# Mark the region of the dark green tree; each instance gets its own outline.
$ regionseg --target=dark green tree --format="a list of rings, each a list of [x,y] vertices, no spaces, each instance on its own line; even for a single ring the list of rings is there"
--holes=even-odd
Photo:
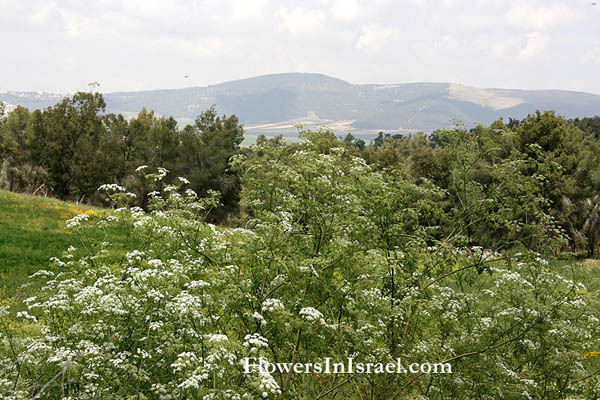
[[[574,125],[583,131],[585,135],[596,140],[600,140],[600,116],[597,115],[593,117],[577,118],[571,121]]]
[[[100,173],[90,179],[89,173],[98,165],[101,148],[97,147],[105,130],[101,115],[104,111],[106,106],[102,95],[98,93],[90,93],[80,92],[71,97],[67,98],[56,105],[48,108],[44,113],[44,132],[41,136],[45,137],[46,147],[45,165],[49,174],[49,180],[57,197],[65,199],[72,195],[78,196],[80,200],[94,192],[91,188],[106,178]]]
[[[222,196],[221,200],[226,210],[229,210],[236,206],[239,199],[239,179],[237,175],[229,170],[229,161],[231,157],[239,152],[243,137],[243,127],[235,115],[219,117],[214,106],[197,116],[194,125],[187,125],[181,133],[180,151],[181,159],[175,172],[180,176],[188,178],[191,182],[190,187],[199,194],[206,194],[208,190],[214,190],[220,192]]]

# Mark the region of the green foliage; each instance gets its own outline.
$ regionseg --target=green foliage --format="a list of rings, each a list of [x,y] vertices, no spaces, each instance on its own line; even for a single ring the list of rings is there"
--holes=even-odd
[[[350,133],[348,133],[344,139],[344,143],[350,144],[354,146],[360,151],[362,152],[365,148],[366,144],[364,140],[355,137]]]
[[[502,120],[494,121],[489,127],[479,126],[469,131],[460,126],[454,129],[437,131],[428,137],[422,134],[403,136],[381,135],[362,153],[366,160],[379,167],[398,171],[407,179],[417,184],[424,178],[447,191],[448,195],[440,199],[439,204],[450,217],[441,230],[448,237],[460,236],[464,243],[494,249],[521,247],[544,252],[556,252],[561,250],[586,251],[590,254],[597,254],[590,242],[596,242],[585,232],[584,226],[589,216],[583,204],[600,191],[600,143],[590,135],[586,136],[576,125],[551,112],[538,112],[521,121],[511,120],[506,125]]]
[[[50,184],[59,198],[66,199],[72,192],[79,197],[90,196],[101,183],[113,176],[100,174],[88,175],[89,172],[99,172],[103,170],[98,168],[102,157],[108,157],[107,153],[102,155],[102,149],[97,147],[103,132],[103,126],[102,119],[99,114],[105,110],[105,102],[99,93],[85,93],[79,92],[71,98],[67,98],[55,106],[48,108],[44,114],[43,135],[46,145],[43,162],[48,171]]]
[[[542,195],[542,185],[546,182],[542,175],[529,174],[530,170],[537,170],[537,160],[517,152],[501,157],[502,150],[497,135],[502,136],[508,133],[498,133],[488,130],[470,132],[454,130],[440,133],[442,138],[452,150],[447,159],[450,175],[448,185],[448,189],[453,205],[450,212],[457,227],[456,232],[465,236],[466,243],[472,245],[478,244],[486,248],[505,249],[517,246],[546,251],[557,251],[562,243],[562,237],[557,225],[551,216],[547,214],[548,200]]]
[[[583,131],[587,136],[600,141],[600,116],[593,116],[595,117],[576,118],[571,121],[575,126]]]
[[[174,176],[185,175],[191,180],[191,187],[203,196],[213,189],[222,193],[222,206],[215,210],[211,218],[222,220],[226,213],[236,208],[239,200],[239,178],[228,170],[229,159],[240,151],[240,145],[243,139],[243,127],[235,116],[218,116],[214,107],[200,114],[194,124],[180,130],[172,117],[162,117],[144,109],[129,122],[122,115],[104,114],[105,104],[102,94],[80,92],[45,110],[31,113],[23,107],[18,107],[6,117],[0,118],[0,186],[13,191],[51,195],[61,198],[100,204],[101,197],[97,192],[98,187],[105,182],[127,183],[138,196],[138,204],[146,209],[148,189],[135,171],[138,166],[145,165],[153,169],[160,167],[172,171]]]
[[[210,189],[221,193],[225,209],[230,210],[235,207],[239,201],[239,178],[229,170],[229,159],[239,152],[239,147],[243,140],[243,128],[235,115],[219,117],[214,107],[202,112],[197,118],[194,125],[188,126],[181,132],[181,163],[176,173],[181,176],[187,176],[191,183],[191,188],[201,195],[206,195]]]
[[[304,398],[551,399],[599,397],[600,324],[597,268],[549,258],[564,250],[600,257],[600,143],[596,134],[597,118],[568,121],[552,112],[537,112],[522,120],[497,121],[468,130],[461,126],[427,135],[380,135],[369,145],[349,134],[343,140],[330,131],[299,131],[302,143],[287,144],[282,137],[258,137],[256,146],[240,148],[244,130],[236,116],[219,116],[213,107],[201,113],[192,125],[179,129],[175,120],[144,109],[128,122],[122,115],[104,114],[105,102],[99,93],[79,93],[41,112],[20,107],[5,116],[0,106],[0,185],[11,190],[49,194],[82,201],[106,201],[114,212],[0,191],[0,398],[102,398],[203,399]],[[450,363],[453,374],[340,374],[243,371],[245,356],[272,362],[311,363],[352,358],[357,362]],[[218,228],[210,223],[239,208],[239,217],[227,220],[245,228]]]
[[[343,140],[330,131],[311,132],[299,129],[300,139],[310,142],[320,154],[329,154],[332,148],[344,148],[350,155],[362,157],[372,166],[419,186],[433,184],[445,192],[435,200],[444,215],[438,218],[437,239],[458,238],[465,244],[495,249],[521,247],[546,253],[567,250],[597,254],[595,240],[584,226],[588,217],[583,204],[600,191],[600,143],[594,134],[597,118],[568,121],[552,112],[538,112],[522,120],[494,121],[489,127],[479,126],[468,131],[459,124],[455,129],[437,131],[428,136],[422,133],[405,136],[380,133],[369,146],[349,133]],[[201,113],[193,124],[179,130],[174,118],[159,116],[145,109],[128,122],[122,115],[104,114],[105,102],[99,93],[78,93],[47,110],[30,112],[21,106],[0,120],[0,186],[13,191],[54,195],[60,198],[102,204],[103,196],[96,191],[103,182],[115,182],[129,187],[136,196],[135,204],[147,210],[151,190],[136,170],[140,165],[154,170],[159,167],[171,172],[165,179],[164,184],[173,184],[179,175],[190,180],[190,188],[203,197],[214,190],[221,194],[220,206],[212,211],[211,220],[241,225],[251,209],[239,209],[240,176],[229,168],[229,161],[241,153],[252,159],[263,156],[266,147],[282,148],[282,157],[286,157],[298,148],[298,144],[286,144],[281,137],[270,139],[260,136],[257,149],[242,149],[243,127],[235,116],[219,116],[213,107]],[[162,195],[163,185],[157,188]]]
[[[47,174],[43,167],[36,163],[38,154],[36,144],[35,132],[31,130],[30,125],[33,117],[25,107],[18,106],[15,110],[8,115],[0,124],[0,186],[4,186],[12,191],[33,191],[43,183],[46,178]]]
[[[27,311],[17,314],[0,305],[0,389],[6,398],[198,398],[226,399],[287,398],[415,398],[550,399],[599,397],[598,361],[593,355],[600,347],[598,304],[593,294],[578,279],[590,273],[577,265],[555,264],[528,250],[497,252],[461,243],[453,238],[437,239],[454,212],[447,213],[438,205],[451,194],[471,206],[482,198],[498,203],[491,190],[472,185],[465,196],[458,191],[481,159],[495,159],[486,143],[464,143],[451,154],[453,195],[428,182],[410,183],[398,172],[377,169],[334,142],[326,132],[307,132],[303,143],[287,147],[266,140],[244,156],[234,156],[232,166],[242,178],[241,200],[251,216],[246,229],[219,229],[206,221],[217,202],[216,197],[199,198],[183,178],[178,185],[162,183],[168,176],[166,170],[141,170],[151,191],[149,210],[122,207],[99,222],[101,226],[128,229],[138,248],[127,252],[110,240],[71,250],[54,260],[55,269],[38,271],[28,285],[35,294],[26,300]],[[299,374],[282,371],[243,370],[246,356],[271,362],[311,363],[352,358],[357,362],[449,362],[452,374]],[[516,189],[505,190],[519,198],[531,182],[522,173],[520,158],[509,165],[500,160],[481,172],[493,180],[504,173],[517,180]],[[82,214],[67,221],[68,227],[85,239],[98,224]],[[122,205],[129,197],[119,185],[104,185],[112,201]],[[447,132],[441,136],[450,144],[464,132]],[[495,190],[507,181],[489,186]]]

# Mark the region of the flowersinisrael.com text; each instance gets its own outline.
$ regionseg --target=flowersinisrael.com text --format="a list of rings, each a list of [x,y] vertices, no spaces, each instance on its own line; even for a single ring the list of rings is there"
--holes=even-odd
[[[329,374],[385,374],[447,374],[452,373],[452,368],[450,363],[410,363],[406,367],[402,365],[400,358],[398,358],[393,362],[382,363],[380,362],[371,363],[367,362],[355,362],[353,358],[347,358],[344,362],[334,361],[330,358],[324,358],[322,361],[313,363],[273,363],[261,357],[249,357],[243,359],[243,367],[246,374],[259,370],[272,374],[276,372],[284,373]]]

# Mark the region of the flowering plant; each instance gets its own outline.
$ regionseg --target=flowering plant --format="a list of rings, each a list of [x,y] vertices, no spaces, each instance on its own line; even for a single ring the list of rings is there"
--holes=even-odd
[[[27,311],[12,316],[6,307],[0,307],[0,393],[5,398],[137,398],[162,399],[349,398],[563,398],[567,396],[599,397],[600,393],[596,358],[582,355],[600,347],[598,310],[591,295],[576,278],[578,266],[559,267],[530,252],[500,254],[478,247],[455,247],[451,242],[438,240],[434,221],[442,216],[434,200],[445,194],[431,185],[414,186],[395,175],[376,170],[339,147],[322,154],[309,139],[290,153],[290,148],[262,148],[260,157],[233,159],[243,178],[242,200],[252,217],[246,228],[223,229],[206,222],[207,213],[216,203],[216,197],[203,199],[178,187],[151,195],[149,212],[138,208],[121,208],[101,223],[127,225],[141,247],[126,252],[107,241],[88,247],[82,257],[72,257],[73,249],[53,261],[54,268],[39,271],[29,285],[38,285],[36,296],[26,299]],[[411,362],[449,362],[453,374],[374,375],[298,374],[288,371],[244,370],[243,360],[249,357],[275,362],[308,363],[351,357],[358,362],[385,362],[399,358]],[[76,220],[82,236],[90,221]]]

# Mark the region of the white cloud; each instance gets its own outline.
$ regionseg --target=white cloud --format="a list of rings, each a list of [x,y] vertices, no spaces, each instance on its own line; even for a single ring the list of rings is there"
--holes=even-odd
[[[49,22],[50,19],[55,19],[58,15],[58,9],[55,2],[49,2],[38,9],[34,9],[34,10],[30,17],[31,24],[40,25]]]
[[[249,21],[265,17],[264,11],[267,10],[268,2],[267,0],[233,0],[230,7],[231,13],[231,17],[232,22],[238,22]]]
[[[427,49],[427,53],[429,57],[436,57],[440,56],[447,57],[457,53],[459,50],[460,43],[451,35],[444,35],[443,37],[438,39],[434,40],[432,45]]]
[[[361,28],[361,34],[357,41],[355,45],[358,49],[365,49],[375,51],[385,46],[386,42],[395,35],[398,31],[396,28],[384,27],[374,25],[370,25]]]
[[[595,44],[595,46],[587,50],[584,54],[581,60],[585,63],[591,64],[593,65],[600,66],[600,42],[599,42]]]
[[[352,21],[358,19],[361,13],[361,8],[356,0],[335,0],[332,5],[330,9],[331,13],[334,18],[344,21]]]
[[[519,58],[527,60],[534,58],[540,55],[546,49],[548,44],[550,40],[549,37],[540,33],[531,33],[526,36],[525,44],[520,50],[519,54]]]
[[[3,44],[0,60],[0,90],[43,90],[64,91],[85,86],[89,81],[99,80],[104,91],[152,89],[204,85],[268,73],[295,71],[326,73],[356,83],[454,80],[468,85],[533,88],[547,88],[550,82],[554,88],[582,89],[600,92],[597,70],[599,65],[600,9],[584,1],[560,0],[372,0],[219,0],[98,0],[91,2],[76,0],[0,0],[0,40]]]
[[[284,5],[280,8],[281,26],[282,28],[294,34],[301,34],[312,33],[320,29],[325,19],[325,15],[323,11],[306,9],[301,7],[297,7],[291,10],[287,9]]]
[[[579,20],[581,16],[579,11],[575,11],[574,7],[563,3],[553,3],[549,5],[533,5],[523,2],[508,10],[506,17],[509,23],[528,30],[548,30],[560,26],[569,24]]]
[[[497,57],[510,60],[510,59],[522,61],[530,61],[544,54],[550,42],[550,37],[540,32],[531,32],[526,34],[509,37],[495,44],[492,48],[492,54]]]

